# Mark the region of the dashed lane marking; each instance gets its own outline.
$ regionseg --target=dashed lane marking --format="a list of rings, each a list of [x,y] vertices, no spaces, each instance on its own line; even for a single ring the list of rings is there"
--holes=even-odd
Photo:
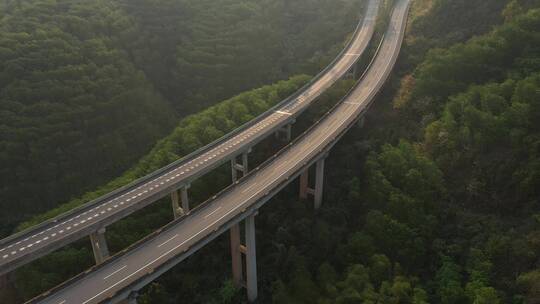
[[[162,243],[157,246],[158,248],[163,246],[164,245],[177,237],[178,237],[178,234],[175,234],[174,236]]]
[[[103,280],[106,280],[119,272],[127,267],[127,265],[124,265],[124,266],[115,271],[103,278]]]

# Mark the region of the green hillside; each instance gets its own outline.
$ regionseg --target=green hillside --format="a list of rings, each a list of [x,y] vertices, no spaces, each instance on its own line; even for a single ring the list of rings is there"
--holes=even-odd
[[[345,36],[353,30],[361,13],[362,5],[360,0],[340,0],[337,9],[327,9],[335,4],[334,0],[302,0],[291,3],[287,1],[247,0],[208,1],[194,0],[75,1],[59,0],[0,0],[0,209],[0,235],[8,235],[17,223],[62,204],[113,179],[129,168],[152,148],[156,142],[170,132],[179,119],[247,90],[288,78],[293,74],[314,73],[331,60],[342,47]]]

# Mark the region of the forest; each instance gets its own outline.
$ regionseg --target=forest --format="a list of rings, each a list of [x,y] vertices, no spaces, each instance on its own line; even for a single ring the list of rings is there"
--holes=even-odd
[[[124,172],[151,150],[158,140],[170,133],[181,119],[242,92],[304,73],[313,74],[330,61],[342,47],[346,35],[354,29],[361,13],[362,2],[358,0],[342,0],[334,7],[335,0],[270,1],[266,0],[174,0],[114,0],[80,1],[58,0],[1,0],[0,6],[0,193],[0,235],[7,236],[17,224],[78,197],[110,181]]]
[[[324,204],[321,210],[314,210],[311,202],[298,200],[298,183],[293,183],[264,206],[257,217],[257,243],[260,303],[288,304],[431,303],[456,304],[540,304],[540,0],[414,0],[402,53],[392,76],[367,115],[365,126],[355,126],[335,147],[327,161]],[[134,1],[117,6],[146,31],[132,44],[139,45],[140,55],[119,50],[139,72],[137,80],[148,84],[154,100],[144,98],[144,102],[162,104],[166,110],[153,108],[155,115],[171,115],[172,132],[138,155],[143,157],[118,177],[96,182],[100,186],[57,207],[19,225],[19,230],[79,205],[162,166],[225,134],[295,91],[311,78],[298,72],[314,74],[342,44],[348,26],[339,23],[342,35],[302,45],[292,33],[283,34],[299,45],[291,46],[291,55],[280,68],[273,66],[267,70],[245,71],[246,87],[229,86],[218,74],[232,67],[235,59],[193,50],[213,41],[207,36],[175,48],[178,63],[157,53],[151,55],[144,42],[155,31],[164,31],[153,39],[174,36],[174,29],[157,26],[158,14],[167,15],[172,9],[161,12],[137,8],[153,2]],[[245,302],[245,291],[235,289],[231,281],[229,243],[226,234],[165,274],[142,291],[139,303],[200,303],[233,304]],[[16,271],[12,299],[25,300],[90,267],[94,263],[88,240],[82,240]],[[108,227],[107,238],[113,252],[119,251],[172,220],[169,201],[164,200]],[[161,86],[181,81],[184,76],[159,73],[160,68],[200,66],[199,77],[227,90],[201,93]],[[330,89],[294,126],[294,134],[298,135],[345,94],[355,81],[347,78]],[[197,205],[230,183],[229,169],[224,166],[193,184],[190,194]],[[246,23],[245,10],[267,5],[277,10],[295,11],[296,1],[223,1],[230,19]],[[251,161],[258,164],[284,145],[270,138],[255,147]],[[296,31],[324,31],[316,21],[310,28],[308,16],[297,24]],[[200,1],[191,8],[205,14],[212,11],[212,1]],[[269,9],[263,9],[269,24],[285,25]],[[321,20],[327,27],[335,15],[352,15],[335,9]],[[251,58],[262,70],[270,54],[263,59]],[[193,28],[194,34],[211,28],[201,24]],[[292,77],[264,87],[260,84],[284,78],[284,74]],[[167,5],[185,5],[184,1],[170,0]],[[316,52],[329,44],[334,46],[325,53]],[[327,1],[314,1],[321,10]],[[194,106],[174,98],[181,95]],[[289,24],[280,30],[296,32]],[[219,100],[257,86],[224,101]],[[158,64],[144,63],[152,57]],[[257,81],[259,71],[266,78]],[[238,24],[239,31],[249,27]],[[185,82],[191,89],[197,84]],[[184,111],[196,113],[184,117]],[[230,44],[231,36],[222,41]],[[130,87],[118,84],[120,90]],[[163,76],[167,80],[153,82]]]

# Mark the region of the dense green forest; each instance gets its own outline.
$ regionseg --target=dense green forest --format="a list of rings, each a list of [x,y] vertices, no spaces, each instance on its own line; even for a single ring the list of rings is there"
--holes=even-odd
[[[260,303],[290,304],[425,303],[462,304],[536,304],[540,300],[540,1],[529,0],[415,0],[404,47],[394,74],[368,114],[365,126],[355,126],[335,148],[327,161],[324,206],[314,212],[311,202],[298,200],[297,184],[293,183],[263,207],[257,217],[257,239]],[[282,82],[244,93],[182,120],[176,128],[125,174],[106,185],[23,225],[27,226],[84,202],[172,161],[232,129],[291,93],[308,80],[309,76],[298,76]],[[142,303],[198,303],[233,304],[245,302],[244,290],[235,290],[230,280],[228,238],[225,234],[148,286],[138,300]],[[89,241],[83,240],[14,272],[18,299],[26,299],[89,267],[93,263]],[[109,227],[107,237],[113,251],[118,251],[171,220],[170,202],[163,200]],[[333,87],[295,124],[294,133],[298,134],[341,98],[353,84],[353,80],[344,80]],[[190,193],[195,203],[200,203],[231,182],[229,169],[223,167],[194,183]],[[284,144],[270,138],[256,147],[249,160],[257,164]],[[144,71],[144,63],[135,61]]]
[[[352,32],[361,14],[361,1],[357,0],[323,0],[276,1],[264,0],[174,0],[121,0],[103,1],[33,0],[2,0],[0,4],[0,189],[0,235],[5,236],[20,222],[94,189],[124,172],[149,151],[156,142],[171,131],[179,119],[241,92],[301,73],[313,74],[328,62],[342,47],[346,34]]]

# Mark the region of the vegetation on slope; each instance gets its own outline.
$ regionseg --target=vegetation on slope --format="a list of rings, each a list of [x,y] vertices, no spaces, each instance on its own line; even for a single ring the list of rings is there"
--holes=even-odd
[[[404,78],[392,110],[386,105],[379,106],[372,117],[374,123],[364,136],[352,134],[337,148],[328,180],[351,181],[347,186],[335,185],[328,187],[326,207],[317,218],[310,218],[305,226],[315,230],[325,226],[325,232],[312,232],[310,242],[318,243],[316,255],[303,248],[297,251],[299,239],[289,243],[289,253],[295,248],[296,260],[289,265],[304,265],[290,275],[279,276],[272,293],[273,303],[537,303],[539,299],[540,235],[538,179],[538,105],[540,86],[538,76],[540,10],[526,10],[535,3],[528,2],[520,5],[515,16],[508,15],[509,9],[505,9],[506,23],[488,34],[450,48],[430,51],[427,56],[414,47],[416,42],[412,39],[405,50],[405,66],[413,60],[421,60],[421,65]],[[435,5],[425,17],[436,20],[439,14]],[[340,234],[345,235],[340,243],[323,236]],[[321,248],[339,248],[320,259]],[[357,169],[351,169],[350,160],[360,156]],[[346,222],[346,228],[336,229],[335,224]],[[448,40],[433,42],[444,46]],[[445,1],[449,6],[460,2]],[[341,214],[341,220],[335,220],[336,214]],[[402,67],[400,73],[407,73],[407,69]]]
[[[245,123],[294,92],[311,78],[305,75],[294,77],[287,81],[283,81],[244,93],[183,119],[170,135],[159,142],[150,153],[124,174],[96,190],[39,216],[21,225],[21,229],[37,224],[45,220],[96,198],[160,168],[215,140]],[[81,265],[91,266],[93,260],[91,250],[85,241],[71,248],[63,249],[49,255],[17,272],[18,281],[17,285],[22,294],[26,297],[47,289],[82,271]],[[134,243],[171,220],[170,204],[157,204],[110,227],[107,232],[110,248],[114,251],[118,251]],[[218,191],[220,185],[230,184],[230,177],[218,170],[212,177],[194,184],[190,192],[191,200],[196,202],[199,195],[206,199],[209,191]],[[57,267],[61,271],[53,270]]]
[[[291,3],[287,1],[248,0],[155,0],[70,1],[64,0],[6,0],[0,2],[0,199],[2,211],[0,218],[0,235],[8,235],[16,224],[104,184],[128,169],[176,125],[175,121],[243,91],[287,78],[294,73],[313,73],[330,60],[342,47],[343,37],[354,28],[362,9],[359,0],[324,1],[302,0]]]
[[[62,1],[16,1],[3,8],[0,23],[0,189],[1,225],[11,225],[29,214],[46,211],[75,194],[92,189],[120,172],[148,150],[149,144],[155,141],[172,126],[174,119],[170,106],[152,87],[143,73],[136,68],[124,52],[117,48],[114,36],[122,35],[123,30],[130,24],[121,11],[106,1],[82,2]]]
[[[286,78],[299,72],[313,74],[322,68],[326,61],[331,58],[326,51],[335,46],[336,51],[341,49],[344,35],[353,31],[365,1],[351,0],[300,0],[296,1],[276,0],[258,0],[254,1],[240,0],[160,0],[156,1],[138,0],[117,0],[139,25],[139,29],[124,44],[137,66],[148,74],[157,88],[167,97],[180,113],[193,113],[219,101],[249,89]]]

